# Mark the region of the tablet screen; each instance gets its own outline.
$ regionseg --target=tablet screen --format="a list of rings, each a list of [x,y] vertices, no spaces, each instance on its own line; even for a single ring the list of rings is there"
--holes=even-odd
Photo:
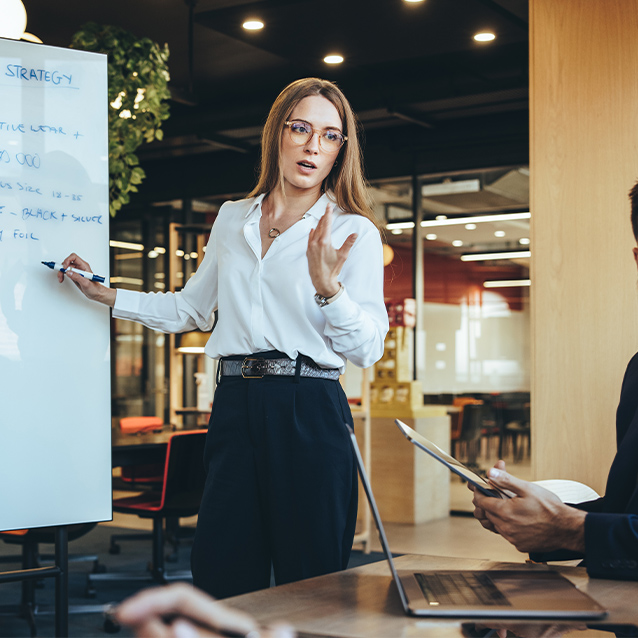
[[[485,494],[496,497],[505,498],[510,497],[490,483],[483,477],[470,469],[448,454],[436,445],[398,419],[394,421],[407,439],[420,448],[445,465],[452,471],[479,489]]]

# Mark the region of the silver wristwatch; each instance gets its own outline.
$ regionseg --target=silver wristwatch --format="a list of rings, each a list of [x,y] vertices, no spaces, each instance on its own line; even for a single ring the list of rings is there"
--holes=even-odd
[[[318,293],[315,293],[314,298],[319,307],[323,307],[333,302],[342,294],[345,289],[344,285],[339,281],[339,290],[333,295],[329,297],[322,296]]]

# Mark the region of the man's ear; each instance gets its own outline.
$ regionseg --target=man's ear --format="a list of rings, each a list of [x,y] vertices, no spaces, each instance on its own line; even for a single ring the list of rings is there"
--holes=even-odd
[[[633,252],[634,258],[636,262],[636,263],[638,267],[638,246],[633,248]]]

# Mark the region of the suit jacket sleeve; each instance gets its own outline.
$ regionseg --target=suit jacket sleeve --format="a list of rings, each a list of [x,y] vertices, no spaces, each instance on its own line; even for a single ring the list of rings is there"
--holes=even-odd
[[[631,514],[616,514],[591,512],[586,515],[585,524],[586,565],[588,574],[592,577],[631,580],[638,580],[638,516]]]

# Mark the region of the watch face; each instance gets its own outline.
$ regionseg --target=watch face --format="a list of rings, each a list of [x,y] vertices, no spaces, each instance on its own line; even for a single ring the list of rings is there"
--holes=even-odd
[[[318,293],[314,294],[314,298],[317,304],[321,307],[325,306],[327,303],[327,298],[322,296]]]

